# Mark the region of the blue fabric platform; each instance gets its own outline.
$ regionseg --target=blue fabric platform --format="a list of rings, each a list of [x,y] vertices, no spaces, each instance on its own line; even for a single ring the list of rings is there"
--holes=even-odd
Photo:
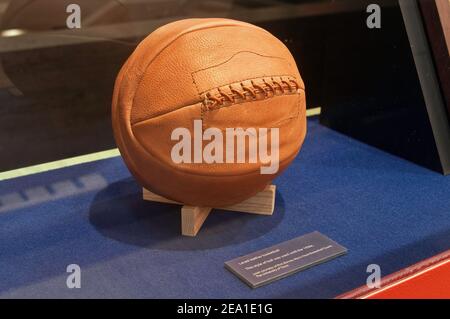
[[[450,248],[450,178],[420,167],[353,140],[319,125],[316,120],[312,120],[304,147],[296,160],[285,173],[275,181],[277,188],[276,208],[273,217],[217,211],[210,215],[196,238],[180,236],[179,206],[144,202],[141,198],[141,192],[119,157],[11,180],[0,183],[0,297],[68,297],[236,298],[330,298],[364,284],[367,276],[366,267],[373,263],[380,265],[383,276]],[[251,289],[224,268],[225,261],[316,230],[349,248],[349,254],[257,289]],[[66,266],[77,263],[81,268],[81,289],[68,289],[66,285]]]

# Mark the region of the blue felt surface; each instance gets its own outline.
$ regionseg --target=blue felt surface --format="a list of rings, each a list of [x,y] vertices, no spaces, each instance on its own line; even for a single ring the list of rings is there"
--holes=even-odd
[[[366,283],[366,265],[373,263],[380,264],[383,276],[450,248],[450,178],[428,170],[355,141],[321,126],[314,120],[309,122],[308,136],[300,155],[286,173],[275,181],[278,190],[275,214],[271,217],[217,211],[209,216],[197,238],[181,237],[179,207],[142,201],[140,190],[131,177],[120,158],[115,158],[2,182],[0,186],[0,256],[0,297],[98,297],[213,298],[301,298],[332,297]],[[317,230],[350,249],[347,255],[260,288],[252,290],[226,270],[223,265],[224,261]],[[66,265],[79,264],[82,270],[82,289],[68,289],[66,285]]]

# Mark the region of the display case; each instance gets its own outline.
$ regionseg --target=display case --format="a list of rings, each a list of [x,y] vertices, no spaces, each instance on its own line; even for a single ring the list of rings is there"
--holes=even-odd
[[[155,298],[248,299],[367,297],[398,279],[408,280],[416,272],[447,266],[450,246],[450,178],[450,161],[448,0],[385,0],[375,1],[347,0],[338,1],[284,0],[88,0],[68,1],[36,0],[0,1],[0,298]],[[307,135],[299,154],[285,171],[273,180],[274,206],[271,216],[213,209],[195,237],[181,236],[180,204],[143,200],[142,186],[126,166],[114,138],[111,122],[111,106],[116,78],[121,68],[142,40],[159,27],[180,19],[209,17],[241,20],[263,28],[279,39],[291,52],[305,85],[306,99]],[[346,254],[254,289],[249,287],[225,267],[226,261],[317,231],[345,247]],[[419,297],[450,297],[448,277],[445,272],[434,273],[435,290]],[[71,285],[72,273],[81,270],[81,286]],[[376,272],[381,286],[369,284]],[[413,291],[421,291],[421,283],[413,282]],[[411,297],[406,288],[398,297]],[[431,263],[419,263],[440,256]]]

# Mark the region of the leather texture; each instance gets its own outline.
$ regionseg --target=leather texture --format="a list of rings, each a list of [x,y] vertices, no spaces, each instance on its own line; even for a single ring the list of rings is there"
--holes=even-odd
[[[215,207],[237,203],[259,192],[289,165],[300,149],[306,134],[305,88],[294,59],[284,44],[264,29],[247,23],[228,19],[187,19],[174,22],[157,29],[141,42],[122,68],[116,80],[112,106],[112,119],[115,138],[124,160],[131,172],[142,186],[169,199],[192,205]],[[260,171],[261,163],[174,163],[171,158],[171,149],[178,142],[170,140],[172,131],[180,127],[188,128],[193,133],[193,122],[196,118],[203,120],[203,129],[214,127],[223,130],[227,128],[279,128],[279,170],[276,174],[262,175]]]

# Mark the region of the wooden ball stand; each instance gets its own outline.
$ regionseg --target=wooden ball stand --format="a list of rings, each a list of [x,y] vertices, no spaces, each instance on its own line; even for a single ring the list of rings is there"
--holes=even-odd
[[[165,198],[150,191],[144,188],[143,191],[143,199],[149,201],[182,205],[181,210],[181,233],[185,236],[196,236],[209,214],[213,208],[209,207],[204,207],[184,205],[181,203]],[[242,202],[231,206],[223,207],[213,207],[216,209],[238,212],[272,216],[274,210],[276,185],[268,185],[264,190]]]

